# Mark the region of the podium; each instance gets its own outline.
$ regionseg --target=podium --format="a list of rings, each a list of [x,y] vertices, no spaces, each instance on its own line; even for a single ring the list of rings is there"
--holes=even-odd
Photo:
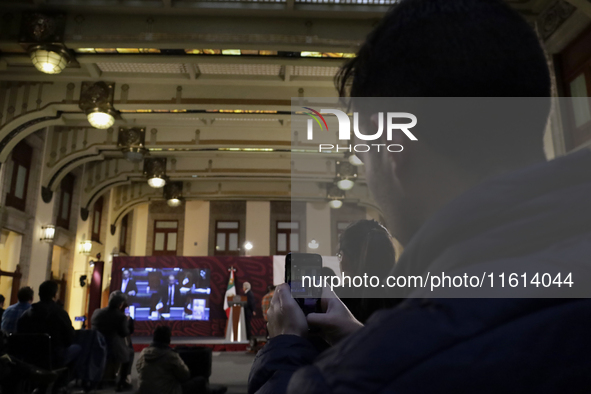
[[[246,322],[244,310],[244,305],[246,305],[248,301],[243,300],[241,296],[237,295],[232,297],[228,297],[228,304],[230,307],[230,314],[227,323],[225,340],[228,342],[247,342]]]

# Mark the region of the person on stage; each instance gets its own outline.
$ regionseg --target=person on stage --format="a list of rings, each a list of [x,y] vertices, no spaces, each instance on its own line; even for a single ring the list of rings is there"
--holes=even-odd
[[[245,306],[245,313],[246,325],[247,339],[251,339],[252,330],[251,327],[251,321],[253,316],[256,316],[255,306],[256,302],[254,295],[251,290],[251,284],[248,282],[243,282],[243,291],[247,299],[247,303]]]

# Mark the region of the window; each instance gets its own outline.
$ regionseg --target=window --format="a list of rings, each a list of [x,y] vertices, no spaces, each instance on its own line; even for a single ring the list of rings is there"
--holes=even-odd
[[[127,253],[127,247],[126,243],[127,239],[128,219],[129,215],[125,215],[121,222],[120,234],[119,241],[119,252],[128,254]]]
[[[177,254],[178,225],[178,221],[165,221],[157,220],[154,224],[154,232],[153,251],[152,255],[157,256],[164,256],[166,255],[173,256]]]
[[[57,225],[65,229],[69,229],[71,210],[72,198],[73,194],[74,182],[75,179],[73,175],[69,174],[61,181],[61,191],[59,205],[59,210],[57,220]]]
[[[32,148],[24,142],[20,142],[14,149],[12,153],[12,159],[13,167],[10,176],[9,189],[6,198],[6,205],[11,206],[25,212],[26,206],[26,201],[32,154]]]
[[[91,240],[100,243],[101,221],[102,217],[103,203],[103,197],[100,197],[94,204],[93,212],[93,216],[92,233]]]
[[[290,252],[299,252],[299,222],[277,221],[276,234],[277,238],[276,243],[276,249],[278,254],[286,254]]]
[[[215,255],[239,255],[239,235],[240,223],[237,221],[216,221],[216,234]]]

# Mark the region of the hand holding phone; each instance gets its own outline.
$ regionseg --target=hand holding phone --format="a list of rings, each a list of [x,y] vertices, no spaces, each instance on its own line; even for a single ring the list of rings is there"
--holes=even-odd
[[[285,265],[285,281],[290,287],[292,296],[305,314],[321,312],[320,303],[320,299],[322,295],[322,287],[315,287],[313,283],[318,283],[321,277],[322,271],[322,258],[319,254],[297,253],[290,253],[286,256]]]

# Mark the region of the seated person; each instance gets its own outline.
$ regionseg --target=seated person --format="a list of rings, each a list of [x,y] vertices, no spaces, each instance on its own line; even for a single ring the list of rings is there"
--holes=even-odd
[[[51,347],[53,368],[57,368],[69,365],[73,362],[80,352],[80,346],[73,344],[75,332],[68,314],[63,308],[58,305],[56,301],[58,288],[58,284],[53,281],[44,281],[39,288],[39,295],[40,301],[32,305],[17,321],[16,332],[20,334],[38,334],[43,333],[48,334],[51,338]]]
[[[108,307],[96,310],[93,314],[91,321],[92,329],[98,331],[104,336],[107,343],[107,359],[112,363],[119,364],[119,378],[117,384],[118,391],[131,389],[131,385],[126,382],[127,373],[126,372],[129,366],[129,362],[133,360],[133,349],[128,346],[128,337],[130,334],[130,325],[129,318],[125,315],[124,311],[127,305],[125,294],[120,291],[116,291],[110,294]]]
[[[19,302],[15,304],[8,307],[5,311],[2,317],[1,322],[1,330],[7,333],[12,333],[16,332],[16,328],[17,322],[21,315],[30,308],[33,300],[34,292],[32,288],[27,286],[22,288],[18,290],[17,297]]]
[[[171,329],[166,326],[158,326],[154,332],[153,342],[141,352],[136,367],[139,374],[139,394],[190,394],[204,393],[208,392],[206,379],[202,377],[197,377],[190,380],[190,373],[189,369],[178,354],[169,346],[171,341]]]

